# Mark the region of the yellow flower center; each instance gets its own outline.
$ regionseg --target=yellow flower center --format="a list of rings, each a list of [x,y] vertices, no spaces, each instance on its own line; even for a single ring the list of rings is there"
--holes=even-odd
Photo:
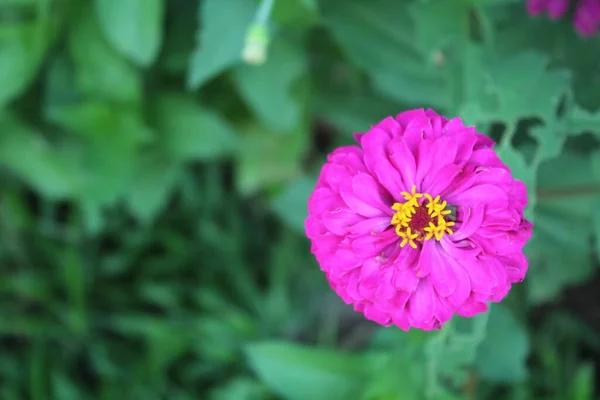
[[[450,214],[452,210],[446,209],[447,201],[440,202],[440,196],[433,197],[426,193],[416,193],[416,186],[413,185],[410,193],[402,191],[401,195],[405,198],[405,202],[398,202],[393,204],[392,209],[396,211],[391,220],[391,224],[395,226],[395,231],[402,239],[400,246],[403,247],[407,244],[414,248],[417,248],[416,241],[422,241],[434,238],[439,241],[446,233],[450,235],[454,232],[449,228],[455,225],[455,222],[445,218]]]

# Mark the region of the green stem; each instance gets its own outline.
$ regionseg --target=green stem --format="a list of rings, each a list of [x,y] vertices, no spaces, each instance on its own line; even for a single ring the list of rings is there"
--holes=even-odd
[[[273,7],[275,3],[275,0],[262,0],[255,17],[254,24],[267,24],[269,20]]]

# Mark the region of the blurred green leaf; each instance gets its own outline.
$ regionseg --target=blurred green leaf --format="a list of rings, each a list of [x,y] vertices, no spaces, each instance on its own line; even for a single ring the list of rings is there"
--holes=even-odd
[[[76,383],[72,381],[68,375],[60,373],[63,372],[58,368],[53,370],[52,377],[52,385],[53,391],[55,398],[63,400],[80,400],[85,394]]]
[[[343,400],[356,397],[364,388],[366,372],[364,366],[364,361],[359,357],[329,350],[301,346],[286,342],[263,342],[247,346],[246,350],[251,367],[264,383],[276,393],[286,399],[293,400]]]
[[[138,65],[145,66],[152,64],[157,56],[161,46],[164,11],[164,0],[94,0],[95,9],[100,26],[104,34],[112,46]]]
[[[593,41],[582,39],[573,27],[572,22],[569,18],[563,18],[559,21],[550,21],[545,17],[533,18],[525,12],[510,12],[524,9],[520,5],[513,8],[497,7],[486,10],[486,16],[493,26],[494,30],[494,52],[500,60],[521,52],[534,50],[539,53],[544,53],[546,58],[550,58],[551,64],[561,68],[565,67],[571,71],[575,97],[578,103],[590,108],[596,108],[600,106],[600,98],[596,95],[600,89],[600,76],[594,72],[600,67],[600,53],[591,49],[595,47]]]
[[[492,304],[488,323],[487,334],[477,350],[474,366],[479,376],[489,381],[503,383],[510,383],[523,380],[527,377],[527,358],[530,350],[527,333],[506,307],[501,304]]]
[[[260,119],[274,130],[290,130],[298,124],[302,110],[298,100],[294,98],[293,85],[306,71],[306,62],[304,49],[292,42],[276,38],[269,48],[267,60],[263,65],[242,65],[237,68],[234,74],[238,89],[243,97]]]
[[[282,182],[298,175],[300,171],[300,159],[306,150],[309,143],[308,134],[305,129],[297,129],[287,134],[283,134],[266,130],[258,126],[248,126],[243,133],[236,162],[237,176],[237,186],[239,191],[244,194],[250,194],[269,184]]]
[[[600,136],[600,112],[591,112],[575,104],[569,111],[565,123],[568,134],[575,135],[589,132]]]
[[[387,100],[377,96],[372,93],[353,92],[336,94],[327,92],[322,94],[316,98],[313,112],[321,117],[330,124],[334,125],[342,134],[349,135],[358,132],[365,132],[377,121],[384,119],[385,117],[398,115],[402,108],[400,104]]]
[[[222,386],[217,388],[212,391],[208,398],[210,400],[236,400],[240,399],[249,400],[266,400],[270,398],[268,393],[264,386],[252,379],[244,377],[238,377],[229,381],[225,382]]]
[[[44,55],[56,36],[57,31],[55,22],[42,16],[38,21],[17,24],[13,23],[4,23],[0,25],[0,81],[3,82],[0,88],[0,106],[3,106],[21,94],[30,84],[37,74]]]
[[[75,106],[54,107],[48,110],[48,118],[62,127],[72,134],[74,138],[81,138],[71,142],[71,153],[68,157],[72,168],[76,168],[82,174],[76,188],[76,194],[78,198],[92,208],[115,202],[125,191],[135,172],[138,152],[141,146],[149,142],[153,137],[153,132],[148,129],[141,120],[138,114],[126,109],[120,109],[101,103],[85,103]]]
[[[415,34],[418,48],[425,54],[432,56],[437,52],[450,48],[465,37],[466,31],[468,28],[468,20],[465,18],[468,14],[468,3],[464,2],[436,0],[414,2],[409,9],[414,20],[415,30]],[[460,60],[464,62],[467,60]]]
[[[69,32],[69,50],[75,66],[75,74],[78,85],[82,92],[93,98],[118,102],[136,104],[141,100],[142,94],[141,80],[135,68],[118,53],[109,46],[100,29],[94,17],[91,7],[81,9],[78,18],[74,18],[74,25]]]
[[[156,105],[156,116],[158,129],[162,134],[161,141],[168,156],[175,160],[185,161],[217,159],[229,154],[238,146],[236,134],[226,121],[213,111],[203,108],[191,98],[183,95],[166,94],[158,98]]]
[[[480,87],[479,95],[464,105],[462,114],[470,121],[485,122],[502,122],[514,128],[519,118],[528,117],[535,117],[544,120],[551,120],[555,119],[559,102],[568,93],[570,82],[570,74],[565,70],[558,70],[548,71],[548,56],[538,52],[529,51],[517,54],[500,62],[496,62],[487,67],[485,83]]]
[[[468,377],[467,369],[475,360],[477,348],[484,339],[488,328],[487,324],[489,315],[485,313],[467,319],[456,317],[448,323],[439,331],[431,335],[425,346],[427,381],[424,388],[427,396],[436,398],[445,394],[443,382],[448,381],[450,388],[458,388],[465,384]]]
[[[10,114],[3,112],[0,116],[0,164],[7,168],[45,196],[52,198],[62,198],[70,194],[73,188],[72,176],[65,170],[59,154],[41,133],[26,125]]]
[[[533,222],[535,218],[534,210],[537,203],[536,182],[536,167],[532,165],[528,165],[522,152],[512,147],[505,145],[497,149],[497,153],[501,160],[509,167],[514,178],[519,180],[526,184],[528,191],[528,204],[525,213],[526,218]]]
[[[197,16],[199,7],[201,2],[183,0],[167,1],[167,13],[164,42],[158,63],[161,69],[171,74],[179,76],[184,75],[188,67],[190,56],[195,46],[195,35],[197,28]]]
[[[42,339],[38,339],[32,345],[29,356],[30,365],[29,378],[29,392],[31,400],[43,400],[48,390],[44,372],[47,367],[47,363],[46,346]]]
[[[131,211],[142,223],[150,223],[166,205],[168,199],[174,187],[179,170],[177,166],[173,162],[166,160],[162,154],[155,152],[148,152],[139,158],[133,178],[125,199]]]
[[[534,236],[525,248],[530,263],[528,281],[529,301],[535,304],[552,299],[566,286],[583,281],[595,271],[592,262],[591,248],[593,228],[592,218],[599,200],[599,194],[596,188],[600,174],[595,176],[591,156],[567,151],[557,158],[542,163],[538,171],[538,200],[535,212]]]
[[[230,0],[226,2],[219,0],[204,0],[200,8],[200,27],[197,39],[197,47],[191,59],[187,79],[188,87],[196,89],[211,78],[240,61],[246,33],[256,9],[253,2],[245,0]]]
[[[305,233],[304,222],[307,216],[307,202],[309,196],[316,184],[316,179],[305,177],[290,181],[279,194],[272,200],[272,208],[279,217],[292,228],[301,234]]]
[[[406,2],[391,0],[377,0],[366,3],[360,0],[336,0],[323,3],[323,12],[326,23],[338,43],[353,63],[366,71],[371,77],[378,90],[390,97],[415,105],[426,104],[433,107],[446,108],[450,107],[453,101],[449,79],[451,72],[448,67],[434,62],[427,58],[427,51],[420,49],[414,39],[414,25]]]
[[[272,18],[279,23],[285,26],[290,26],[307,28],[319,20],[319,12],[317,2],[317,0],[287,0],[285,1],[276,1],[273,8],[272,14]]]
[[[81,94],[75,79],[75,69],[66,54],[60,54],[53,60],[49,66],[46,77],[46,84],[43,102],[45,108],[63,105],[75,102],[79,99]]]
[[[591,364],[583,364],[575,372],[575,377],[572,381],[570,387],[568,398],[575,400],[592,400],[594,397],[594,383],[595,379],[594,374],[594,366]]]

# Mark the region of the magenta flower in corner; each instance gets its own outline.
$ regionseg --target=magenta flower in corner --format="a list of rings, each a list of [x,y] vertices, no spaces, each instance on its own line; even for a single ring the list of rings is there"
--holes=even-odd
[[[573,19],[573,23],[578,33],[584,37],[589,37],[595,34],[600,26],[600,0],[577,0],[575,4],[575,10]],[[527,0],[527,10],[530,15],[536,16],[546,12],[552,20],[557,20],[566,14],[569,8],[570,0]]]
[[[490,138],[463,124],[459,118],[448,120],[433,111],[420,109],[401,113],[394,118],[388,117],[363,134],[354,135],[359,145],[338,148],[329,155],[308,202],[308,215],[305,224],[312,250],[333,290],[347,303],[367,318],[387,326],[394,324],[406,331],[412,327],[427,330],[438,329],[455,315],[469,317],[488,310],[488,302],[502,301],[514,283],[524,279],[528,266],[522,248],[531,235],[532,225],[522,214],[528,200],[525,185],[512,177],[509,169],[497,156]]]

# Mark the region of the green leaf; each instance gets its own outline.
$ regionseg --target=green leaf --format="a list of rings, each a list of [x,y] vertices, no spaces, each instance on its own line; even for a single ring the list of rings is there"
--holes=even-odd
[[[297,125],[301,116],[301,109],[298,100],[293,97],[293,85],[306,71],[306,63],[304,51],[301,47],[283,39],[277,38],[270,47],[266,62],[261,65],[242,65],[237,68],[234,75],[238,89],[243,97],[260,119],[274,130],[290,130]]]
[[[246,32],[255,12],[255,7],[253,2],[245,0],[230,0],[226,2],[219,0],[204,0],[200,8],[200,28],[197,40],[197,48],[191,57],[187,80],[188,87],[196,89],[210,79],[237,63],[241,58]]]
[[[427,1],[420,1],[412,4],[410,10],[415,23],[415,29],[417,44],[418,48],[426,54],[434,55],[433,54],[452,46],[461,40],[465,34],[465,29],[467,29],[465,17],[468,11],[468,3],[464,2],[437,0],[429,0]]]
[[[175,185],[179,170],[173,162],[164,159],[163,155],[157,152],[148,152],[139,158],[134,175],[125,199],[131,211],[141,222],[146,223],[153,221],[156,216],[166,205],[168,199]]]
[[[592,400],[594,397],[594,383],[595,379],[594,374],[594,368],[593,364],[582,364],[577,370],[570,386],[568,398],[575,400]]]
[[[165,6],[163,0],[95,0],[94,4],[100,27],[112,46],[138,65],[147,66],[153,63],[157,56],[161,45],[164,10]]]
[[[307,177],[294,180],[288,183],[284,189],[272,200],[272,208],[279,217],[292,228],[301,233],[305,232],[304,223],[307,216],[307,204],[308,198],[315,186],[317,180]]]
[[[288,0],[284,1],[276,1],[273,8],[272,15],[272,19],[285,26],[295,26],[307,28],[319,21],[319,13],[317,4],[317,0]]]
[[[50,143],[45,139],[43,135],[26,125],[10,114],[3,112],[0,116],[0,164],[7,168],[45,196],[56,199],[65,197],[72,193],[73,185],[72,176],[63,167],[60,155]]]
[[[325,22],[339,45],[353,63],[366,71],[372,79],[377,89],[389,97],[412,104],[426,104],[431,107],[450,108],[453,101],[451,78],[451,71],[447,64],[441,64],[430,58],[427,50],[419,48],[414,39],[414,25],[406,2],[391,0],[377,0],[366,2],[359,0],[333,0],[322,4]]]
[[[488,18],[493,21],[495,26],[494,51],[500,60],[517,53],[534,49],[544,53],[550,58],[551,64],[562,68],[566,68],[572,72],[574,93],[578,103],[590,108],[596,108],[600,106],[600,98],[596,95],[600,89],[600,76],[595,73],[600,65],[600,52],[589,50],[594,46],[594,42],[589,40],[583,40],[573,27],[570,18],[563,18],[559,21],[550,21],[546,18],[532,18],[524,11],[508,13],[506,8],[497,8],[488,10]]]
[[[570,135],[575,135],[589,132],[600,136],[600,112],[591,112],[577,105],[575,105],[569,109],[569,113],[566,117],[565,128]]]
[[[469,100],[463,107],[462,115],[471,121],[484,122],[502,122],[514,127],[520,118],[529,117],[536,117],[546,121],[555,119],[559,102],[568,93],[570,86],[570,74],[563,70],[547,71],[548,57],[542,53],[530,51],[520,53],[504,60],[489,65],[486,69],[486,74],[485,84],[480,87],[480,91],[476,98]]]
[[[69,375],[63,373],[60,369],[56,368],[56,369],[51,370],[51,382],[55,398],[59,398],[65,400],[75,400],[83,398],[86,396],[85,393],[76,382],[78,381],[70,379]]]
[[[305,347],[287,342],[263,342],[250,345],[246,349],[251,367],[263,382],[276,393],[286,399],[293,400],[345,400],[349,398],[357,398],[364,386],[365,371],[364,362],[361,358],[353,355],[322,349]]]
[[[256,381],[252,379],[244,377],[240,377],[227,381],[221,386],[213,390],[209,396],[209,400],[234,400],[238,399],[251,400],[265,400],[269,399],[269,394],[265,387]]]
[[[501,304],[492,304],[488,323],[487,334],[478,348],[474,365],[478,375],[489,381],[501,383],[511,383],[525,379],[527,375],[527,359],[530,349],[527,333],[506,307]]]
[[[328,91],[320,95],[316,98],[313,112],[318,115],[323,117],[327,122],[335,126],[342,134],[349,135],[358,132],[365,132],[375,123],[389,116],[396,116],[402,108],[398,103],[379,97],[370,92],[354,91],[349,90],[345,93],[332,93]]]
[[[136,104],[141,101],[142,93],[141,80],[135,68],[118,53],[110,47],[103,36],[90,8],[85,6],[74,21],[74,25],[69,32],[69,49],[75,66],[76,78],[78,86],[83,92],[93,98],[124,103],[132,103]]]
[[[528,283],[529,301],[535,304],[550,300],[558,295],[565,286],[581,282],[594,272],[591,242],[593,230],[593,216],[600,197],[597,189],[600,175],[595,175],[591,156],[566,150],[558,158],[541,163],[537,177],[538,185],[538,198],[535,213],[535,224],[533,238],[525,247],[529,262]]]
[[[168,155],[174,159],[184,161],[217,159],[232,153],[236,149],[238,140],[234,131],[217,113],[203,108],[190,98],[182,95],[167,94],[157,99],[156,110],[157,125],[162,134],[161,140]]]
[[[444,388],[441,384],[442,381],[450,381],[452,387],[457,388],[463,385],[468,377],[467,369],[473,362],[476,356],[476,350],[485,337],[487,331],[488,313],[484,313],[470,318],[460,318],[456,317],[448,323],[439,331],[432,334],[425,347],[425,351],[427,366],[427,382],[425,390],[429,397],[443,395]]]
[[[295,130],[286,134],[270,131],[258,126],[247,126],[242,137],[236,161],[237,176],[237,185],[240,192],[244,194],[251,194],[267,185],[286,181],[298,175],[300,171],[300,161],[309,144],[309,135],[305,128]]]
[[[55,24],[51,19],[41,18],[37,21],[17,24],[13,23],[3,23],[0,27],[0,79],[2,83],[0,87],[0,106],[3,106],[21,94],[30,84],[37,74],[44,55],[56,36],[57,29]]]
[[[197,27],[197,11],[201,2],[181,0],[177,2],[167,3],[169,7],[176,8],[176,13],[167,12],[168,18],[166,22],[165,35],[163,47],[158,60],[158,65],[160,69],[173,75],[184,76],[188,67],[190,56],[195,46],[195,35]]]
[[[525,160],[523,153],[513,147],[503,146],[497,149],[497,153],[500,158],[510,169],[513,177],[525,183],[528,191],[528,205],[525,211],[525,216],[531,221],[533,221],[535,217],[534,210],[537,202],[536,183],[536,166],[528,165]]]
[[[139,148],[153,138],[153,134],[143,123],[138,114],[129,110],[113,107],[106,104],[89,102],[73,106],[56,107],[48,110],[48,118],[61,126],[73,135],[74,140],[69,142],[68,153],[64,157],[72,164],[73,168],[78,167],[82,175],[81,180],[77,186],[77,196],[90,207],[94,208],[100,205],[114,202],[123,194],[135,171]]]

